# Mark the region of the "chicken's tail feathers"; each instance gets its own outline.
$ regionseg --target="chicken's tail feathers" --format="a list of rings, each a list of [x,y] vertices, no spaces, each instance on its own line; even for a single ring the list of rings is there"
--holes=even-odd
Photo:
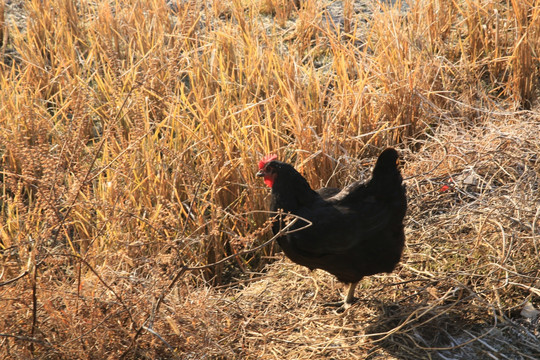
[[[401,188],[402,184],[402,177],[398,168],[398,164],[399,156],[397,151],[392,148],[387,148],[378,157],[374,170],[373,169],[372,184],[378,189],[377,192],[384,197],[387,195],[392,196],[393,192]]]
[[[388,172],[392,173],[399,170],[397,169],[399,156],[397,152],[394,148],[387,148],[380,154],[377,160],[375,167],[373,171],[373,177],[377,177],[380,175],[385,176],[385,174],[389,176]]]
[[[384,171],[384,169],[392,169],[397,168],[399,156],[395,148],[386,148],[381,154],[377,160],[377,164],[375,164],[375,168],[373,171],[374,175],[378,171]]]

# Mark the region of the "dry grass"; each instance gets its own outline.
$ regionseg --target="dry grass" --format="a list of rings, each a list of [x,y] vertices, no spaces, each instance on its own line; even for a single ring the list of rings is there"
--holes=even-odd
[[[285,358],[378,359],[461,358],[536,359],[540,354],[538,318],[519,315],[527,301],[539,308],[540,133],[538,103],[540,36],[540,3],[536,1],[417,1],[404,12],[384,5],[344,2],[343,7],[321,1],[304,2],[297,11],[290,1],[173,1],[171,7],[164,1],[54,1],[30,0],[22,13],[12,13],[16,2],[0,5],[0,288],[0,355],[12,358],[146,358],[281,359]],[[300,168],[314,187],[342,185],[367,176],[373,155],[389,144],[401,148],[410,201],[407,228],[408,244],[401,267],[394,274],[367,278],[357,292],[359,303],[339,316],[320,304],[337,298],[340,284],[323,272],[311,273],[286,261],[274,262],[276,246],[272,245],[213,266],[208,265],[269,239],[265,212],[267,190],[253,175],[260,155],[271,151]],[[203,269],[188,272],[184,265]]]

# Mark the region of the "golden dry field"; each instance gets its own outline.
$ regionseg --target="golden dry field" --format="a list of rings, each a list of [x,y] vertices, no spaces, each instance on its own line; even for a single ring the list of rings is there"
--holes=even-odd
[[[8,0],[0,2],[0,359],[539,359],[540,347],[540,0],[412,0],[394,5],[379,1],[277,0],[92,0]],[[271,151],[300,170],[313,187],[346,185],[369,176],[377,154],[388,145],[398,148],[409,201],[405,232],[408,239],[401,263],[393,273],[364,278],[356,292],[359,301],[341,314],[323,304],[338,300],[347,288],[322,270],[310,272],[285,258],[272,237],[268,220],[269,190],[256,175],[258,159]]]

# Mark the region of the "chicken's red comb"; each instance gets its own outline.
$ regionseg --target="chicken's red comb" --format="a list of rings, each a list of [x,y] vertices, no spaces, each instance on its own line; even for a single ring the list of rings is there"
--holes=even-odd
[[[269,162],[277,159],[277,155],[273,154],[269,154],[265,156],[259,161],[258,167],[259,165],[259,170],[262,170],[267,163]]]

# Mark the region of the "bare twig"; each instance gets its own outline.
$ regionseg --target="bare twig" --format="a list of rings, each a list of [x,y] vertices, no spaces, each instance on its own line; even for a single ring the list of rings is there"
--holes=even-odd
[[[15,282],[23,277],[28,275],[30,271],[26,270],[25,271],[21,273],[21,274],[14,278],[0,283],[0,286],[3,286],[8,285],[14,282]]]

